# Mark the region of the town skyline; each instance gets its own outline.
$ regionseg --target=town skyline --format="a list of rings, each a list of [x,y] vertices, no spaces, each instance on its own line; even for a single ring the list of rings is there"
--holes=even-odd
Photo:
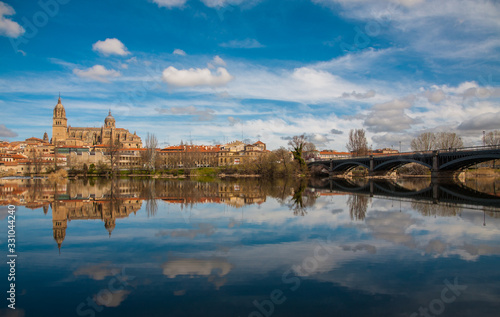
[[[305,133],[318,149],[345,151],[349,129],[364,128],[367,132],[368,144],[374,148],[391,147],[408,151],[412,139],[422,132],[454,131],[461,136],[466,146],[481,145],[482,131],[498,130],[500,89],[499,82],[498,40],[500,5],[493,1],[470,1],[446,0],[439,3],[424,0],[358,1],[327,0],[261,1],[158,0],[142,1],[121,1],[119,10],[111,3],[48,0],[35,3],[0,1],[0,57],[0,107],[4,115],[0,123],[0,139],[12,141],[41,136],[52,129],[51,114],[60,92],[73,127],[99,127],[110,109],[119,124],[143,137],[149,132],[157,136],[161,147],[181,143],[224,144],[234,140],[263,140],[272,150],[288,144],[287,138]]]

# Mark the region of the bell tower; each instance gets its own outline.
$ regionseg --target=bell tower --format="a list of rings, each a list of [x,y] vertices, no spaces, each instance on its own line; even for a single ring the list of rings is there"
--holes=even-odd
[[[65,141],[67,138],[67,120],[66,116],[65,109],[61,102],[61,98],[59,95],[58,103],[55,107],[53,112],[53,116],[52,139],[52,143],[55,144],[60,141]]]

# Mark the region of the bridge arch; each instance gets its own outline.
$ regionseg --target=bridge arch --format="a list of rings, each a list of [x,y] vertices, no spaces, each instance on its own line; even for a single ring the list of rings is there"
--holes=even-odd
[[[369,170],[369,166],[366,165],[366,164],[359,162],[353,161],[351,162],[345,162],[333,167],[333,172],[337,171],[341,171],[346,172],[350,170],[359,166],[363,167]]]
[[[471,166],[477,164],[497,159],[500,159],[500,154],[491,153],[493,154],[481,155],[477,155],[465,157],[458,158],[444,164],[439,167],[440,170],[458,170],[466,168]]]
[[[421,165],[430,169],[432,169],[432,166],[422,161],[417,160],[413,159],[409,159],[401,158],[403,159],[399,159],[387,161],[382,163],[378,165],[374,168],[374,171],[383,171],[387,170],[387,171],[395,169],[411,163],[416,163]]]

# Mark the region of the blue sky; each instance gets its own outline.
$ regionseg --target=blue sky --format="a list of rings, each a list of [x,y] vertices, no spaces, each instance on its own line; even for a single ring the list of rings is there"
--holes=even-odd
[[[459,133],[467,145],[480,145],[482,132],[499,129],[500,115],[500,2],[484,0],[247,0],[144,0],[102,1],[50,0],[35,1],[0,1],[0,137],[11,141],[51,133],[52,111],[60,91],[70,126],[101,126],[110,108],[120,127],[128,128],[144,137],[147,132],[155,133],[163,146],[192,140],[196,144],[222,143],[238,139],[263,140],[272,148],[287,145],[286,137],[306,133],[319,148],[344,150],[348,132],[351,128],[365,128],[368,132],[369,144],[375,148],[389,146],[408,148],[411,139],[423,131],[451,131]]]

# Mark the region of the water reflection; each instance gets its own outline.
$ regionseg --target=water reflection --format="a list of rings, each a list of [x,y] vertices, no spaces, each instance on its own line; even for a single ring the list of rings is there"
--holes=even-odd
[[[255,307],[267,301],[274,290],[282,291],[287,300],[274,307],[274,316],[408,316],[441,295],[444,280],[464,282],[468,288],[455,303],[446,306],[446,313],[455,316],[466,316],[473,310],[477,316],[496,316],[500,281],[497,271],[500,260],[500,221],[497,197],[487,190],[483,193],[460,185],[432,184],[426,180],[397,182],[373,182],[362,180],[341,183],[315,179],[309,184],[294,180],[270,182],[243,180],[212,182],[115,179],[103,181],[71,181],[64,184],[53,184],[38,180],[0,180],[0,205],[11,203],[21,207],[18,212],[22,237],[19,241],[22,260],[23,285],[28,291],[19,299],[26,316],[84,316],[93,311],[96,316],[254,316],[265,315]],[[55,315],[53,308],[43,304],[55,296],[64,297]],[[124,282],[124,288],[109,288],[116,280]],[[87,298],[93,299],[97,306],[88,305]],[[57,246],[61,247],[61,254],[57,255]]]

